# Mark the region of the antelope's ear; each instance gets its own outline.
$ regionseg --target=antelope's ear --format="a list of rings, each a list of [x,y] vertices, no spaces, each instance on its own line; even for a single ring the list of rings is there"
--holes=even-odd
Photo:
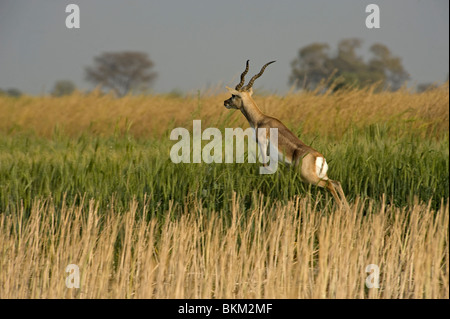
[[[233,95],[238,95],[239,97],[240,93],[240,92],[234,89],[227,86],[226,85],[226,89],[230,92],[229,93]]]
[[[253,89],[251,88],[246,91],[251,97],[253,93]]]

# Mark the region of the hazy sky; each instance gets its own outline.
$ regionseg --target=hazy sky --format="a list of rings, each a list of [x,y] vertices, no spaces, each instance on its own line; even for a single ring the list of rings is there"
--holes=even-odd
[[[289,0],[216,1],[208,0],[160,1],[138,0],[34,0],[0,0],[0,88],[6,89],[14,87],[30,94],[49,93],[56,80],[71,79],[80,89],[88,89],[92,86],[84,80],[84,68],[93,63],[93,57],[105,52],[116,51],[142,51],[147,53],[154,62],[158,77],[153,88],[155,92],[167,92],[172,90],[193,91],[217,86],[234,85],[243,69],[246,59],[250,59],[250,73],[257,73],[262,65],[271,60],[277,60],[254,85],[280,94],[288,90],[288,79],[291,69],[290,63],[297,56],[299,48],[314,42],[326,42],[334,51],[340,39],[359,36],[365,42],[359,53],[368,58],[368,47],[377,42],[387,45],[394,55],[402,57],[404,66],[411,76],[411,84],[447,80],[449,72],[449,4],[447,0],[424,1],[412,0],[363,1],[359,0],[317,0],[311,1]],[[64,8],[71,3],[79,4],[81,25],[80,29],[66,29],[65,22],[67,15]],[[364,8],[371,3],[379,4],[381,29],[366,29],[365,22],[367,15]]]

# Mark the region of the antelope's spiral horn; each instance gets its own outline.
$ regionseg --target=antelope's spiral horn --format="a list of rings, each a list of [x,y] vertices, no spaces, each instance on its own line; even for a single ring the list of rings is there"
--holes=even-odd
[[[239,91],[242,87],[244,84],[245,79],[245,75],[246,75],[249,69],[249,60],[247,60],[246,65],[246,67],[244,71],[241,75],[241,80],[239,84],[234,88]]]
[[[254,81],[260,77],[263,73],[266,67],[271,64],[275,62],[276,61],[272,61],[270,62],[269,62],[262,67],[259,73],[252,77],[248,84],[245,86],[243,90],[246,91],[252,88]]]

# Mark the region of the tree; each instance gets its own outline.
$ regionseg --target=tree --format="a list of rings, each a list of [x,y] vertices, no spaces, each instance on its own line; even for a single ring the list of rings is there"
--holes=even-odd
[[[136,52],[120,52],[118,53],[106,53],[94,58],[94,66],[86,68],[86,79],[96,85],[101,85],[102,87],[111,89],[119,96],[124,96],[130,92],[144,90],[150,87],[157,75],[156,72],[151,71],[154,65],[146,53]]]
[[[379,74],[384,74],[385,78],[385,84],[389,87],[394,91],[399,89],[405,81],[409,79],[409,74],[404,69],[402,65],[401,58],[392,56],[389,50],[385,45],[381,44],[375,44],[370,47],[370,51],[374,54],[374,58],[369,61],[369,66],[370,70]]]
[[[319,43],[314,43],[299,50],[299,57],[291,63],[292,69],[292,73],[289,80],[290,83],[300,87],[312,89],[318,85],[322,79],[327,78],[330,76],[333,70],[329,60],[328,53],[329,46],[327,44]]]
[[[298,88],[313,89],[321,82],[328,80],[330,81],[324,83],[325,87],[333,85],[335,90],[344,87],[365,87],[379,82],[381,88],[388,88],[392,90],[397,90],[409,76],[403,67],[400,58],[392,56],[389,50],[385,45],[379,44],[375,44],[371,46],[370,51],[373,57],[366,63],[362,57],[357,54],[357,50],[362,46],[362,40],[354,38],[340,40],[337,50],[334,55],[329,55],[329,45],[322,43],[314,43],[299,50],[299,55],[292,63],[292,72],[288,83],[295,84]]]
[[[420,83],[422,84],[418,84],[416,90],[419,94],[420,93],[432,90],[437,88],[440,86],[436,83]]]
[[[53,89],[52,90],[51,94],[54,96],[58,97],[72,94],[76,88],[74,84],[70,81],[66,80],[61,80],[56,82]]]
[[[11,89],[7,89],[6,92],[7,95],[13,97],[19,97],[23,94],[22,93],[19,89],[13,88],[9,88]]]

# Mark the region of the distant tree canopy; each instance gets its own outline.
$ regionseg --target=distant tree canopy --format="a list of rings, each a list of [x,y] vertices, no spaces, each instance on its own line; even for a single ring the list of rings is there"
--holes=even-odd
[[[9,88],[11,89],[4,90],[0,89],[0,96],[3,95],[14,97],[19,97],[23,94],[22,93],[19,89],[13,88]]]
[[[146,53],[136,52],[120,52],[118,53],[106,53],[94,58],[94,66],[86,68],[86,79],[96,85],[100,85],[105,88],[111,89],[119,96],[123,96],[132,91],[141,91],[149,88],[156,78],[157,74],[151,70],[154,65]]]
[[[333,84],[336,89],[346,86],[364,87],[376,83],[380,83],[380,88],[394,90],[399,89],[408,78],[409,80],[409,74],[405,71],[401,62],[401,58],[393,56],[388,48],[382,44],[375,44],[370,47],[372,57],[367,63],[356,52],[363,42],[360,39],[352,38],[340,41],[338,45],[337,51],[334,55],[330,55],[328,44],[322,43],[314,43],[300,49],[298,56],[292,63],[292,72],[289,79],[290,85],[295,84],[297,88],[314,89],[320,83],[326,80],[330,80],[327,85]]]
[[[76,88],[72,81],[65,80],[59,80],[61,81],[57,81],[54,86],[51,93],[52,95],[58,97],[72,94]]]
[[[420,83],[422,84],[418,84],[416,90],[419,94],[420,93],[431,90],[438,88],[440,86],[436,83]]]

